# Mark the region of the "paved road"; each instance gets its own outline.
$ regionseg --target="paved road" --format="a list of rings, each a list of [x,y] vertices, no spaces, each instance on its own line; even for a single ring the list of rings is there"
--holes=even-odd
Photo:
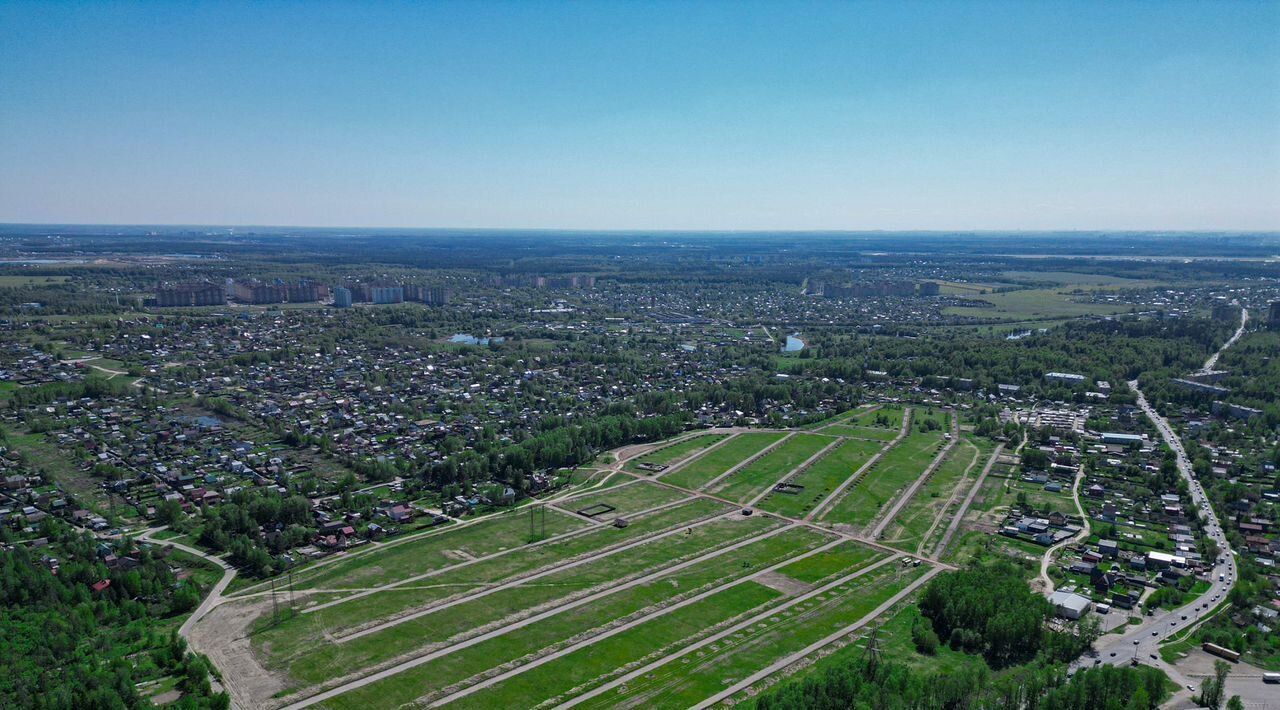
[[[1142,623],[1132,627],[1122,636],[1107,635],[1096,644],[1098,662],[1112,664],[1128,662],[1136,658],[1139,662],[1160,667],[1186,692],[1186,686],[1192,683],[1174,668],[1159,659],[1159,641],[1195,622],[1204,614],[1225,599],[1233,584],[1237,573],[1234,556],[1216,515],[1203,490],[1192,474],[1192,467],[1179,438],[1166,419],[1153,409],[1134,380],[1127,384],[1136,393],[1139,405],[1155,425],[1165,443],[1176,453],[1178,470],[1188,484],[1191,496],[1207,520],[1205,530],[1219,545],[1221,562],[1210,569],[1210,588],[1200,596],[1180,608],[1170,611],[1157,611],[1154,615],[1142,617]],[[1081,659],[1076,665],[1083,665],[1089,659]]]
[[[1246,308],[1241,308],[1241,320],[1240,325],[1228,341],[1218,350],[1207,359],[1200,371],[1203,372],[1212,370],[1216,364],[1222,352],[1232,346],[1243,334],[1247,324],[1249,316],[1248,312]]]

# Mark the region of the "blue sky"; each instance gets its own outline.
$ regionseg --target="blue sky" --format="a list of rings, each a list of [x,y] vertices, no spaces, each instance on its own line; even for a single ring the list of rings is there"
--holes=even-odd
[[[0,0],[0,222],[64,222],[629,229],[1280,229],[1280,2],[752,2],[18,3]]]

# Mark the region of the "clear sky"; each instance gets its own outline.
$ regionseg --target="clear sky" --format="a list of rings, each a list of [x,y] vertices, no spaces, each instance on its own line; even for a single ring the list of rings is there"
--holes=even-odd
[[[696,2],[136,3],[18,3],[0,0],[0,222],[57,222],[627,229],[1280,229],[1280,0],[1261,2]]]

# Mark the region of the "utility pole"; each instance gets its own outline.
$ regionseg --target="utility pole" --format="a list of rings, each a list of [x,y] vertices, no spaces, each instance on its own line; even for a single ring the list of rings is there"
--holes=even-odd
[[[273,623],[278,623],[278,607],[274,577],[271,577],[271,596],[273,607]]]

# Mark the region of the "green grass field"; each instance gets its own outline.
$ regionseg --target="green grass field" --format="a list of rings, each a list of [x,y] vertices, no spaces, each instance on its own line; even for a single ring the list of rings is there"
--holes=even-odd
[[[67,282],[70,277],[65,275],[32,275],[0,274],[0,287],[14,288],[36,286],[48,286],[59,285]]]
[[[639,467],[640,464],[667,465],[680,461],[724,439],[726,435],[704,435],[693,437],[684,441],[663,447],[630,460],[624,466],[625,470],[640,473],[653,473]]]
[[[745,611],[777,597],[777,593],[750,582],[717,592],[704,599],[662,614],[609,638],[598,638],[618,620],[635,620],[661,611],[665,606],[709,591],[822,544],[829,539],[811,530],[793,529],[722,555],[694,568],[682,570],[569,611],[541,623],[520,628],[339,697],[325,707],[367,707],[369,703],[408,702],[425,695],[434,698],[443,689],[472,678],[497,665],[519,661],[527,662],[574,642],[596,637],[594,642],[555,661],[534,668],[472,696],[490,707],[515,707],[527,705],[531,699],[545,697],[556,684],[572,683],[574,678],[595,668],[612,669],[625,664],[628,657],[663,635],[663,629],[678,629],[677,640],[696,632],[702,624]]]
[[[1022,481],[1016,478],[1001,478],[990,475],[985,482],[983,493],[985,510],[995,510],[1018,506],[1018,493],[1024,494],[1026,502],[1040,510],[1057,511],[1066,514],[1076,514],[1076,508],[1070,490],[1070,483],[1063,481],[1063,491],[1057,493],[1046,491],[1042,484],[1035,484]]]
[[[772,487],[777,481],[805,461],[835,441],[831,438],[813,434],[797,434],[784,442],[771,452],[719,482],[710,492],[721,497],[745,503]]]
[[[621,516],[628,516],[632,514],[689,497],[689,494],[643,481],[598,492],[591,492],[584,495],[555,503],[556,506],[571,514],[602,504],[612,506],[615,510],[593,516],[594,521],[608,521]]]
[[[901,509],[893,522],[885,531],[881,542],[911,553],[915,553],[959,485],[970,480],[981,470],[984,460],[983,451],[967,439],[962,438],[952,449],[928,481],[919,488],[911,500]]]
[[[479,557],[526,545],[529,541],[529,515],[513,512],[473,524],[449,527],[415,540],[377,548],[371,548],[342,560],[295,576],[295,587],[299,589],[365,587],[385,584],[463,561],[468,557]],[[586,529],[589,523],[548,509],[545,520],[547,535],[553,535],[577,529]]]
[[[690,707],[772,663],[780,657],[800,650],[838,629],[861,619],[928,569],[906,568],[889,564],[840,585],[820,599],[815,598],[728,638],[707,648],[687,662],[675,661],[661,666],[612,693],[605,694],[582,704],[584,708]]]
[[[417,650],[444,643],[484,627],[500,625],[504,619],[548,605],[561,606],[564,602],[598,588],[605,589],[631,576],[667,567],[683,559],[695,557],[778,526],[780,522],[759,517],[746,518],[730,517],[691,530],[689,534],[680,534],[594,559],[572,568],[559,569],[548,575],[476,598],[471,598],[447,609],[419,615],[341,643],[294,645],[287,656],[283,653],[286,649],[267,640],[257,648],[270,654],[271,666],[283,669],[294,679],[303,684],[313,684]],[[302,617],[322,637],[333,632],[332,627],[308,614]],[[344,604],[330,609],[359,608],[379,594],[361,600],[356,604]]]
[[[780,573],[802,583],[814,585],[829,580],[838,574],[846,574],[878,561],[886,556],[886,553],[853,541],[846,541],[840,545],[815,556],[793,562],[781,568]]]
[[[857,426],[889,429],[895,433],[899,430],[904,412],[903,408],[890,405],[886,405],[877,409],[866,411],[860,411],[847,419],[846,423],[852,426]]]
[[[991,303],[993,307],[975,306],[951,306],[942,309],[942,316],[970,316],[979,319],[1002,320],[1059,319],[1063,317],[1094,316],[1108,316],[1129,311],[1128,303],[1090,303],[1087,295],[1070,293],[1074,288],[1039,288],[1019,290],[1003,293],[991,293],[986,296],[974,297],[975,301]]]
[[[885,442],[889,441],[897,436],[898,430],[838,424],[826,427],[820,431],[825,434],[834,435]]]
[[[921,475],[935,455],[943,440],[941,431],[926,432],[914,432],[886,453],[823,517],[824,522],[843,524],[859,527],[869,524],[884,506],[904,487]]]
[[[857,440],[846,440],[842,445],[834,449],[794,479],[792,483],[804,487],[801,492],[794,494],[772,492],[758,504],[761,509],[781,515],[796,518],[802,517],[815,507],[878,451],[883,445],[877,442]]]
[[[610,680],[641,661],[652,661],[662,652],[673,652],[707,636],[716,625],[783,601],[788,597],[754,582],[749,582],[667,615],[651,620],[623,634],[580,650],[454,703],[450,707],[510,707],[535,705],[538,700],[563,701]],[[871,552],[864,547],[860,557],[841,558],[849,563],[831,574],[848,574],[869,564]],[[613,693],[606,693],[592,702],[614,697]],[[705,656],[706,650],[693,653],[694,658]],[[825,553],[808,559],[825,558]]]
[[[265,632],[260,640],[263,645],[270,646],[273,655],[288,656],[297,648],[320,641],[327,636],[340,635],[371,622],[403,614],[408,610],[425,606],[458,594],[481,589],[486,585],[507,581],[545,567],[636,541],[655,534],[682,527],[707,516],[728,511],[727,507],[710,501],[700,500],[637,519],[627,528],[601,527],[548,544],[528,547],[518,552],[485,559],[414,582],[332,606],[296,616]],[[364,559],[361,564],[376,565],[376,558]]]
[[[733,467],[781,439],[784,434],[776,433],[745,433],[737,436],[720,446],[698,457],[674,472],[662,476],[662,480],[666,483],[690,489],[698,489]]]

